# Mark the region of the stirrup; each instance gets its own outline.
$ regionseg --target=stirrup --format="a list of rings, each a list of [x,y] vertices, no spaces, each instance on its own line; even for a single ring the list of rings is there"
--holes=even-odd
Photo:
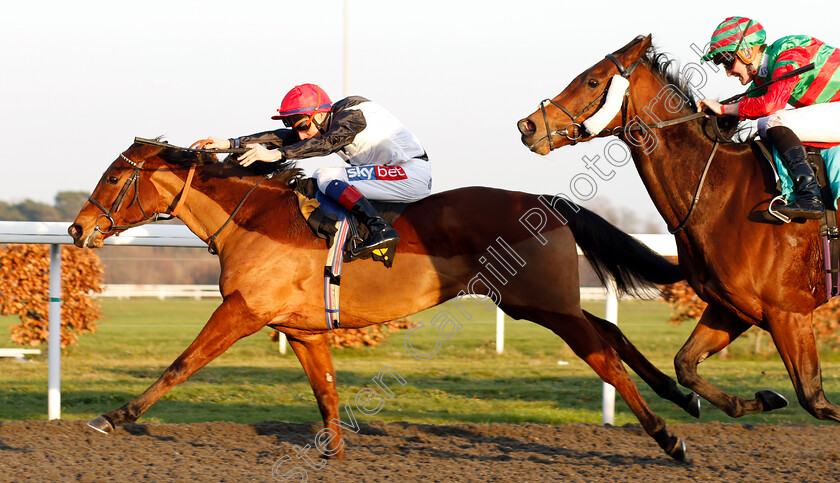
[[[386,239],[374,244],[367,246],[361,244],[352,248],[351,252],[352,258],[359,258],[372,255],[378,251],[387,252],[388,248],[394,247],[399,243],[400,239],[398,236],[395,238]]]
[[[352,251],[356,254],[375,251],[381,249],[386,249],[392,245],[396,245],[400,240],[399,234],[392,227],[388,226],[387,227],[374,232],[369,226],[370,233],[367,239],[362,240],[354,245]]]
[[[778,195],[771,200],[768,207],[767,211],[765,212],[783,223],[789,223],[793,220],[790,217],[784,214],[773,209],[773,204],[776,202],[780,202],[784,205],[786,205],[787,201],[783,195]]]
[[[796,203],[791,203],[777,210],[778,211],[794,220],[817,220],[823,218],[825,211],[822,203],[803,206]]]

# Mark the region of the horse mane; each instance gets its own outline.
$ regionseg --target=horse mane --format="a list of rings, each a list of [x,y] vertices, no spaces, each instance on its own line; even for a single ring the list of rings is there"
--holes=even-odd
[[[686,107],[690,108],[692,111],[696,111],[696,107],[695,93],[692,91],[687,79],[680,75],[681,69],[679,61],[670,57],[668,53],[664,52],[660,52],[656,46],[651,45],[644,57],[643,61],[649,68],[651,72],[656,77],[664,83],[675,86],[688,100]]]
[[[296,166],[296,162],[287,160],[286,161],[269,163],[256,162],[245,168],[237,163],[237,154],[231,154],[225,158],[222,162],[217,164],[220,168],[218,172],[219,176],[226,177],[270,176],[275,182],[286,184],[293,180],[303,176],[303,169]]]
[[[643,58],[644,62],[655,77],[666,85],[671,85],[681,92],[687,101],[683,107],[693,113],[697,110],[696,97],[702,94],[693,90],[688,77],[681,75],[682,71],[679,61],[664,52],[660,52],[656,46],[651,45]],[[736,117],[730,116],[722,116],[711,120],[717,123],[721,133],[733,142],[737,142],[736,137],[751,130],[747,123],[740,123]],[[746,142],[750,136],[742,136]]]
[[[240,166],[236,161],[237,155],[233,153],[220,162],[215,153],[194,151],[176,146],[163,148],[157,156],[169,164],[185,167],[198,166],[204,166],[207,173],[223,178],[235,177],[239,178],[271,175],[272,180],[279,183],[287,184],[292,180],[303,176],[303,170],[297,167],[294,161],[287,161],[272,163],[264,163],[258,162],[246,167]],[[160,136],[154,140],[160,142],[167,142]]]

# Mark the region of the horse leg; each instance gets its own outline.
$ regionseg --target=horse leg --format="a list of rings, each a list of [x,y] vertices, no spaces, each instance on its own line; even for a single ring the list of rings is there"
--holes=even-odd
[[[587,319],[592,322],[602,338],[618,353],[622,360],[630,366],[654,391],[661,398],[671,401],[696,418],[700,418],[700,408],[698,395],[694,392],[685,394],[680,390],[675,380],[662,372],[647,359],[626,337],[617,325],[596,316],[586,311],[583,311]]]
[[[678,460],[685,460],[685,444],[681,439],[668,433],[665,422],[649,408],[632,379],[625,369],[619,356],[601,336],[593,323],[584,316],[548,314],[532,319],[548,328],[565,341],[577,356],[584,360],[599,376],[605,382],[614,386],[636,416],[645,430],[667,454]]]
[[[731,417],[738,417],[748,414],[767,411],[786,406],[786,401],[771,390],[756,393],[756,399],[748,400],[724,392],[701,377],[697,371],[698,365],[710,356],[715,354],[727,346],[741,334],[751,326],[737,317],[733,313],[719,306],[710,304],[705,310],[693,332],[676,356],[674,361],[678,382],[682,385],[694,391]]]
[[[338,408],[339,397],[336,388],[335,376],[326,332],[317,334],[305,333],[289,336],[288,341],[298,358],[309,380],[319,407],[329,439],[325,444],[326,448],[324,455],[329,457],[340,458],[344,457],[344,445],[341,435],[340,418]]]
[[[812,327],[813,314],[806,315],[779,311],[768,311],[764,317],[777,349],[786,367],[796,392],[799,404],[817,419],[840,421],[840,407],[829,402],[824,394],[820,363]]]
[[[223,353],[236,341],[257,331],[266,324],[253,315],[238,291],[224,300],[192,343],[166,370],[157,381],[144,392],[117,410],[106,413],[87,424],[92,428],[103,433],[111,433],[116,425],[133,423],[161,397],[174,386],[185,381],[201,368]]]

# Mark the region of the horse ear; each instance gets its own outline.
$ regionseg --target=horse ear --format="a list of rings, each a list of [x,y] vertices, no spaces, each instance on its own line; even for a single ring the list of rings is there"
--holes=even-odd
[[[651,46],[652,40],[652,35],[648,34],[647,36],[640,35],[636,37],[626,45],[616,51],[613,55],[620,55],[625,56],[630,59],[637,59],[646,53]]]

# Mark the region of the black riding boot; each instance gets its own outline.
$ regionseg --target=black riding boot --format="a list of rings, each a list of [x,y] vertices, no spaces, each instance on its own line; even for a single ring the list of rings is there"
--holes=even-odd
[[[807,153],[802,145],[785,151],[782,156],[785,165],[793,179],[796,199],[782,207],[776,210],[792,219],[800,218],[805,219],[818,219],[822,217],[824,212],[824,207],[820,199],[819,188],[812,169],[807,160]]]
[[[352,251],[352,256],[356,258],[370,255],[374,250],[381,249],[386,249],[397,244],[400,239],[398,234],[389,223],[388,224],[365,198],[359,198],[351,209],[351,213],[369,228],[370,234],[366,240]]]

